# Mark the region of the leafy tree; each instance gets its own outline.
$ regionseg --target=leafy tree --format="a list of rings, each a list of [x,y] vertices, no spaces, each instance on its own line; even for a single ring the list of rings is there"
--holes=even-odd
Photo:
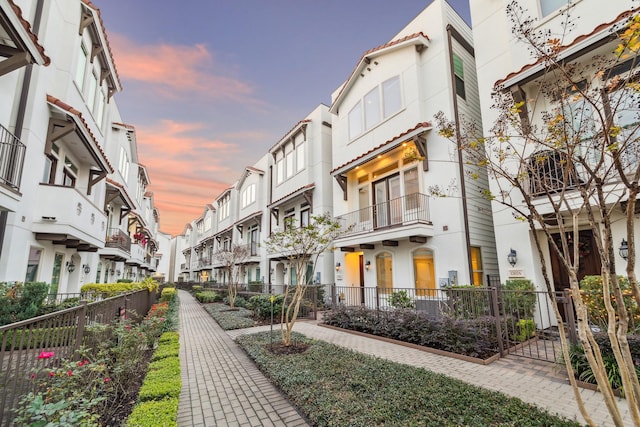
[[[284,301],[281,312],[281,336],[285,346],[291,346],[291,333],[299,312],[300,306],[309,284],[308,278],[313,277],[320,254],[328,250],[332,242],[341,232],[341,225],[326,213],[318,216],[312,215],[307,226],[296,227],[295,218],[285,218],[283,230],[274,232],[265,242],[267,249],[270,253],[277,253],[289,260],[291,271],[295,271],[296,277],[295,285],[285,284]],[[307,265],[312,265],[312,275],[307,275]]]
[[[228,301],[231,308],[235,308],[235,302],[238,292],[238,287],[242,273],[242,265],[250,256],[250,249],[245,245],[233,244],[227,249],[223,249],[219,250],[213,254],[215,260],[222,264],[222,267],[226,273],[227,277]]]
[[[492,186],[481,190],[485,197],[511,210],[515,221],[527,222],[541,260],[545,258],[547,244],[555,254],[569,280],[572,297],[576,309],[579,340],[615,425],[624,425],[607,376],[607,364],[589,326],[589,311],[580,292],[578,276],[582,258],[579,242],[579,227],[588,226],[593,232],[597,256],[602,268],[602,293],[606,311],[607,333],[621,379],[630,413],[636,425],[640,425],[640,387],[627,337],[629,330],[629,312],[616,268],[615,255],[617,251],[612,236],[613,224],[624,227],[629,249],[626,274],[635,306],[640,302],[640,290],[635,273],[634,217],[637,213],[640,172],[640,70],[636,68],[640,49],[640,15],[629,13],[623,29],[617,33],[617,45],[567,60],[562,56],[566,48],[564,39],[550,37],[515,0],[506,8],[513,25],[514,37],[530,51],[536,64],[543,65],[541,76],[528,83],[526,94],[518,88],[495,87],[492,94],[497,118],[482,136],[476,124],[463,119],[454,124],[440,112],[436,117],[440,134],[454,141],[470,163],[487,167]],[[541,262],[541,272],[558,321],[565,360],[569,360],[569,346],[546,264]],[[566,364],[571,383],[582,414],[590,426],[594,424],[583,404],[570,364]],[[569,34],[575,18],[570,10],[565,16],[565,35]]]

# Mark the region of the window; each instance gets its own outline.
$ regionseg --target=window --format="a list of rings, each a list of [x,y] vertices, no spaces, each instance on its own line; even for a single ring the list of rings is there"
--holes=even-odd
[[[349,127],[349,138],[352,139],[361,134],[363,130],[362,127],[362,113],[361,104],[359,101],[351,110],[348,115]]]
[[[296,171],[298,172],[304,169],[305,165],[305,143],[303,142],[298,144],[296,148]]]
[[[102,129],[105,108],[106,106],[106,95],[104,89],[103,89],[99,91],[99,96],[98,100],[96,117],[95,119],[98,126],[98,127]]]
[[[250,184],[242,193],[242,197],[241,195],[242,203],[241,205],[243,209],[244,208],[249,205],[255,202],[256,196],[256,185],[254,184]]]
[[[376,262],[377,284],[378,292],[384,294],[391,293],[393,289],[392,266],[392,258],[391,254],[387,252],[383,252],[376,256]]]
[[[284,220],[284,227],[285,229],[289,229],[295,227],[295,208],[291,208],[285,211]]]
[[[94,112],[95,104],[96,94],[98,86],[98,82],[97,71],[93,70],[90,75],[88,85],[86,101],[86,104],[90,111]]]
[[[400,110],[402,105],[401,97],[400,84],[400,80],[398,75],[394,77],[389,79],[382,83],[383,99],[383,108],[384,118],[386,118]]]
[[[301,227],[305,227],[309,225],[309,220],[310,216],[309,213],[310,211],[308,207],[307,208],[303,208],[300,213],[300,225]]]
[[[540,0],[540,5],[541,17],[545,17],[559,9],[564,6],[570,2],[567,0]]]
[[[292,151],[286,154],[286,177],[287,179],[293,176],[294,168],[294,152]]]
[[[380,99],[378,86],[368,93],[365,96],[363,100],[365,109],[365,129],[369,129],[378,123],[379,123],[381,119],[380,114]]]
[[[83,88],[86,73],[87,57],[87,50],[84,43],[81,43],[81,47],[79,53],[76,69],[75,81],[81,92]]]
[[[120,173],[126,183],[127,179],[128,181],[128,175],[130,163],[128,158],[128,154],[123,146],[120,148],[119,169]]]
[[[212,217],[208,215],[207,216],[204,221],[204,230],[205,232],[210,230],[212,225]]]
[[[253,225],[255,226],[251,227],[247,236],[250,249],[250,256],[254,256],[258,255],[259,231],[259,229],[257,225]]]
[[[26,276],[25,277],[25,282],[35,282],[37,279],[37,275],[39,267],[42,250],[41,248],[30,247]]]
[[[225,219],[229,217],[230,209],[230,196],[226,196],[218,202],[219,204],[219,220],[221,220]]]
[[[422,249],[417,249],[413,255],[413,265],[415,282],[416,296],[436,296],[435,287],[436,289],[435,272],[433,254],[432,250]]]
[[[65,163],[63,173],[63,185],[69,187],[75,187],[78,169],[68,157],[65,157]]]
[[[481,286],[483,283],[483,276],[484,276],[483,272],[481,252],[481,247],[471,247],[471,259],[473,274],[473,285],[477,286]]]
[[[284,159],[281,159],[277,161],[276,166],[276,183],[279,184],[283,182],[284,180]]]
[[[464,80],[464,72],[463,61],[459,56],[454,53],[453,56],[453,63],[455,79],[455,84],[456,94],[462,98],[462,99],[466,99],[466,96]]]
[[[405,202],[407,210],[415,209],[419,208],[420,201],[419,190],[418,173],[417,168],[412,168],[404,171],[404,180]]]

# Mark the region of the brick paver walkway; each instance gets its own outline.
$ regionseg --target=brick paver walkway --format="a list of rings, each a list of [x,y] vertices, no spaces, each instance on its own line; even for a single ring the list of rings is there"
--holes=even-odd
[[[180,307],[180,350],[182,389],[179,402],[178,426],[239,426],[244,427],[267,426],[279,426],[284,427],[308,425],[292,405],[269,381],[256,367],[253,363],[188,292],[179,291]]]

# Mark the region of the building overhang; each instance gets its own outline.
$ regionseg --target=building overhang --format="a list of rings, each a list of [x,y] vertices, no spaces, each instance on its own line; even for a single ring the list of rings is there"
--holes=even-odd
[[[394,228],[383,229],[361,234],[354,234],[335,239],[334,246],[344,252],[349,252],[358,251],[366,249],[379,249],[385,246],[398,246],[399,242],[409,242],[415,244],[424,244],[430,238],[434,236],[434,228],[432,224],[416,223]]]

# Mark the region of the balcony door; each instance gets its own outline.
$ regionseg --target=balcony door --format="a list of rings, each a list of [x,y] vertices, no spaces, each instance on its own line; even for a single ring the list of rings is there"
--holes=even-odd
[[[401,208],[401,183],[399,174],[394,174],[373,183],[374,195],[374,228],[381,228],[390,226],[401,222],[402,215]]]

